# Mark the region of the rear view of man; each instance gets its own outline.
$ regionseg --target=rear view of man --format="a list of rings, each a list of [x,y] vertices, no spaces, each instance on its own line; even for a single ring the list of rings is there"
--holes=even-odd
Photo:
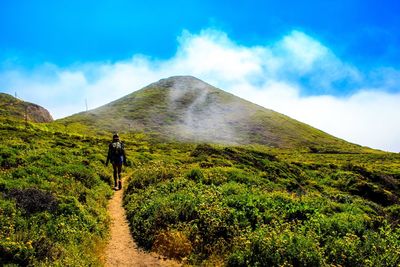
[[[121,189],[122,187],[121,173],[122,169],[122,164],[126,165],[126,156],[124,147],[124,143],[120,142],[118,134],[114,134],[112,143],[109,144],[108,154],[106,163],[106,167],[110,161],[113,167],[114,186],[115,190]]]

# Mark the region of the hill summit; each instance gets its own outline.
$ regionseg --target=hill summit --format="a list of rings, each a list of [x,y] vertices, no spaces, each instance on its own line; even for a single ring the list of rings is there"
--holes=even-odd
[[[349,143],[329,135],[310,126],[273,111],[257,105],[226,92],[191,76],[174,76],[151,84],[122,98],[91,111],[79,113],[59,121],[65,123],[80,122],[95,128],[110,131],[128,132],[141,131],[152,134],[165,139],[192,142],[205,142],[227,144],[259,144],[282,148],[301,147],[318,147],[322,146],[335,149]]]
[[[52,122],[53,119],[48,110],[36,104],[31,103],[23,101],[8,94],[0,93],[0,116],[17,119],[25,119],[25,117],[28,121],[35,122]]]

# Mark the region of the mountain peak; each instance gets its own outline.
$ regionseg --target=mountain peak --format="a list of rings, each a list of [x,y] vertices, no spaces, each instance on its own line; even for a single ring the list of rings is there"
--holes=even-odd
[[[199,82],[206,83],[201,80],[193,76],[189,75],[176,75],[178,76],[173,76],[166,78],[161,79],[156,83],[164,84],[162,83],[171,82],[176,82],[180,83],[184,82],[186,83]]]
[[[261,144],[276,147],[286,148],[293,147],[321,147],[334,149],[352,146],[352,145],[305,124],[273,111],[254,104],[215,87],[192,76],[173,76],[151,84],[140,90],[92,111],[80,113],[64,119],[64,123],[82,122],[97,129],[122,132],[141,131],[156,135],[164,139],[192,142],[204,142],[228,144]]]
[[[159,80],[159,81],[150,85],[149,87],[155,87],[170,88],[179,90],[198,89],[203,89],[212,87],[212,86],[201,80],[195,77],[191,76],[171,76],[171,77]]]

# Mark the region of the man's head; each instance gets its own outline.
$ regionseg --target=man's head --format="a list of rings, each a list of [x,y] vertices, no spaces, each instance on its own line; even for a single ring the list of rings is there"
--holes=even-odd
[[[119,141],[119,136],[116,132],[113,136],[113,141]]]

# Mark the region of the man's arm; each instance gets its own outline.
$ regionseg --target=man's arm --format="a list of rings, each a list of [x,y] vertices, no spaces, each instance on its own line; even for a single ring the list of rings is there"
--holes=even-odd
[[[106,162],[106,166],[108,166],[108,164],[111,158],[111,148],[109,144],[109,146],[108,153]]]

